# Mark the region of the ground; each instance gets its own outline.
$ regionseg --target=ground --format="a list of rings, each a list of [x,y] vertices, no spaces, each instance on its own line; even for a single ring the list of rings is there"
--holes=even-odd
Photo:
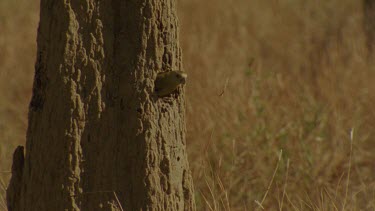
[[[363,9],[360,1],[347,0],[317,1],[290,0],[218,1],[180,0],[178,10],[180,25],[180,37],[184,58],[184,69],[189,74],[186,87],[187,105],[187,145],[190,164],[194,179],[198,210],[314,210],[375,210],[374,183],[375,138],[373,134],[375,123],[375,80],[374,55],[369,53],[363,26]],[[33,0],[2,0],[0,4],[0,174],[1,181],[0,209],[4,208],[4,190],[10,177],[11,155],[16,146],[25,142],[28,106],[30,99],[34,70],[39,1]]]

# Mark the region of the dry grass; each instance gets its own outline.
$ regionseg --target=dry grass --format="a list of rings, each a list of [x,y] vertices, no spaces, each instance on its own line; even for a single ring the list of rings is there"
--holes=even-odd
[[[346,0],[316,1],[290,0],[216,1],[180,0],[179,11],[185,70],[190,74],[187,87],[188,131],[188,147],[190,163],[194,178],[198,210],[375,210],[374,136],[372,132],[375,128],[375,66],[366,49],[362,24],[363,20],[361,1]],[[35,55],[35,41],[38,13],[38,1],[14,0],[0,1],[0,171],[9,170],[11,154],[16,145],[24,142],[26,129],[27,108],[30,97]],[[3,180],[8,180],[8,174],[2,173]],[[353,127],[354,133],[349,135]]]
[[[26,134],[28,105],[30,99],[34,64],[36,52],[36,37],[39,3],[35,0],[18,0],[14,1],[8,0],[2,0],[0,3],[0,210],[5,210],[5,184],[7,184],[10,178],[11,160],[13,152],[17,145],[24,144]]]

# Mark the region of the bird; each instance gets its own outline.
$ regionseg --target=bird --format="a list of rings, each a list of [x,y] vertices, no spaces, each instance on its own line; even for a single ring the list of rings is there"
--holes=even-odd
[[[167,96],[177,89],[179,85],[182,85],[186,83],[187,74],[186,73],[182,71],[175,70],[173,71],[166,72],[160,73],[158,74],[155,80],[155,92],[157,96],[162,97]]]

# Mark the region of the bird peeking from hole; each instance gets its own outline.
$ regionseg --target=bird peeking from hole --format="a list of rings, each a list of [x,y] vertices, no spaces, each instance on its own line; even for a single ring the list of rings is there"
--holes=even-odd
[[[156,78],[155,81],[155,92],[159,97],[163,97],[168,95],[175,91],[178,87],[178,86],[186,83],[187,74],[181,71],[171,71],[169,72],[159,73]]]

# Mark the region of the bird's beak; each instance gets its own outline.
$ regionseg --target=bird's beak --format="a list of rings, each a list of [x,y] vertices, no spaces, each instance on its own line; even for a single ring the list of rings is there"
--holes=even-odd
[[[188,74],[185,73],[181,74],[182,78],[182,79],[181,83],[184,84],[186,83],[187,75]]]

